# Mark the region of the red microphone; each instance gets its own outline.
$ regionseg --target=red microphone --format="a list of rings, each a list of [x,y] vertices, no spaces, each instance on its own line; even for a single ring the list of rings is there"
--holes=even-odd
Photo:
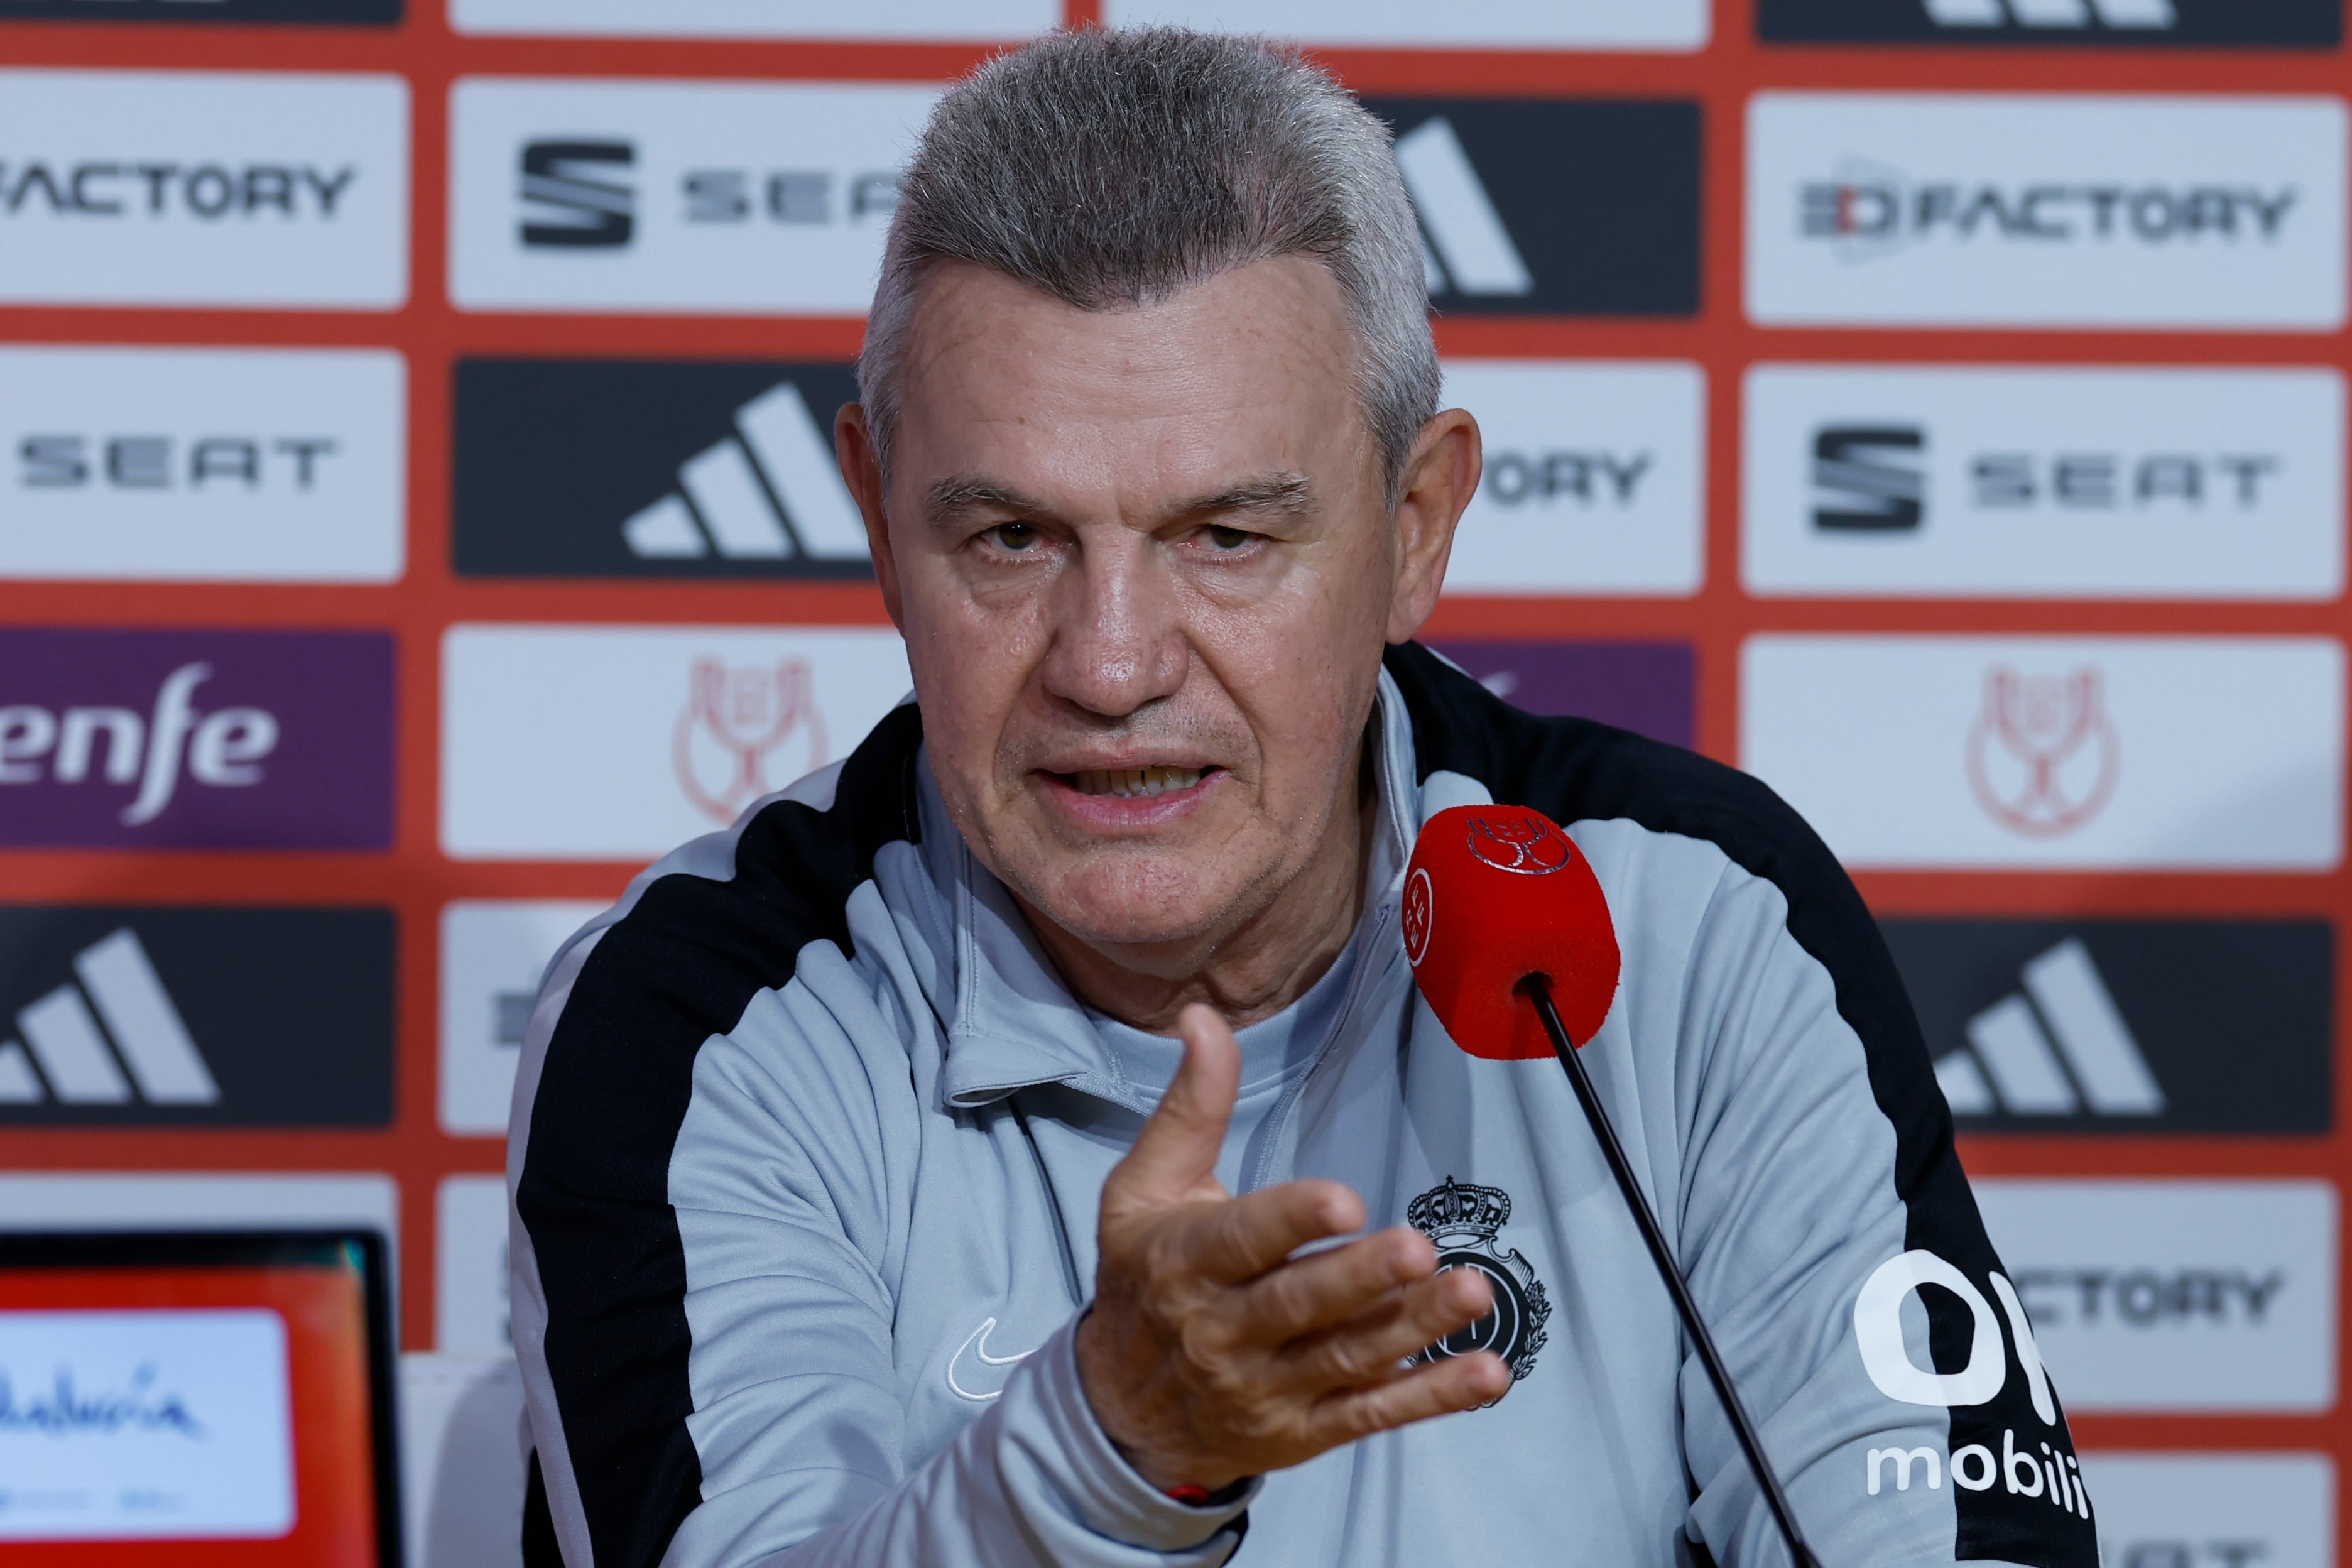
[[[1798,1568],[1819,1568],[1680,1269],[1578,1052],[1606,1022],[1618,988],[1622,959],[1606,898],[1590,864],[1567,834],[1542,813],[1522,805],[1449,807],[1424,824],[1408,867],[1400,929],[1421,994],[1454,1042],[1468,1055],[1491,1059],[1524,1059],[1553,1055],[1560,1061],[1694,1346],[1699,1354]]]

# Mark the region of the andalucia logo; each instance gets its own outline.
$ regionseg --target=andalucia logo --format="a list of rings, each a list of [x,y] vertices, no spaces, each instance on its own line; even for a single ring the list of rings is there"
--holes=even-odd
[[[1439,1249],[1439,1270],[1467,1267],[1486,1275],[1493,1289],[1494,1307],[1486,1316],[1425,1349],[1412,1359],[1420,1363],[1487,1349],[1501,1356],[1517,1380],[1528,1376],[1547,1340],[1545,1326],[1551,1310],[1545,1289],[1528,1262],[1517,1250],[1503,1251],[1496,1237],[1511,1215],[1512,1200],[1501,1189],[1457,1183],[1449,1175],[1444,1184],[1413,1199],[1406,1210],[1406,1222],[1430,1237]]]

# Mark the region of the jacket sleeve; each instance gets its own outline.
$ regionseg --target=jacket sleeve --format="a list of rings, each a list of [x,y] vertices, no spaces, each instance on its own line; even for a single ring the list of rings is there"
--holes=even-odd
[[[1078,1568],[1202,1568],[1224,1562],[1240,1541],[1246,1497],[1217,1508],[1192,1509],[1151,1489],[1112,1448],[1084,1399],[1066,1325],[1016,1371],[1000,1399],[922,1465],[905,1464],[902,1394],[893,1360],[891,1279],[910,1267],[888,1195],[919,1131],[897,1035],[837,948],[821,942],[803,950],[793,979],[751,995],[732,1028],[695,1044],[679,1093],[654,1093],[642,1048],[602,1052],[585,1009],[627,1008],[627,954],[611,951],[574,985],[560,963],[541,1005],[545,1038],[517,1115],[514,1323],[547,1519],[526,1539],[554,1540],[568,1568],[975,1568],[1045,1563]]]
[[[1676,1088],[1682,1169],[1656,1174],[1678,1201],[1678,1246],[1697,1299],[1817,1554],[1823,1563],[1925,1563],[1985,1561],[2044,1568],[2097,1568],[2095,1526],[2063,1417],[2016,1293],[1986,1235],[1953,1145],[1951,1121],[1903,988],[1868,911],[1840,868],[1794,815],[1767,797],[1768,810],[1709,834],[1729,857],[1690,952]],[[1701,1364],[1690,1355],[1681,1379],[1694,1526],[1726,1568],[1783,1563],[1788,1556]]]

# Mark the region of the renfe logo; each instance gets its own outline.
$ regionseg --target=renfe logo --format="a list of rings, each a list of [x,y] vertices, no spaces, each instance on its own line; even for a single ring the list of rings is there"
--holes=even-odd
[[[574,81],[466,79],[452,92],[451,297],[461,309],[862,315],[870,301],[903,160],[938,94],[933,86],[824,83]]]
[[[408,259],[408,85],[400,76],[150,71],[10,70],[0,74],[0,300],[7,303],[391,310],[406,300]]]
[[[1743,388],[1743,574],[1752,593],[1807,595],[2333,599],[2344,582],[2343,377],[2331,368],[1886,365],[1754,366]]]
[[[1880,924],[1919,1020],[1940,1086],[1964,1131],[2324,1133],[2332,1122],[2335,933],[2326,922],[2305,921],[2093,921],[1888,919]]]
[[[1759,0],[1758,36],[1768,42],[1907,42],[1984,47],[2087,46],[2105,47],[2165,46],[2333,47],[2342,40],[2342,0]]]
[[[1773,636],[1751,637],[1742,651],[1741,761],[1804,814],[1847,865],[1895,868],[2095,866],[2155,869],[2331,869],[2342,856],[2343,650],[2333,639]]]
[[[820,363],[559,360],[463,360],[456,368],[455,563],[462,575],[871,577],[863,521],[834,462],[831,432],[835,412],[857,395],[849,365]]]
[[[1765,325],[2000,325],[2063,328],[2171,327],[2333,330],[2344,321],[2346,108],[2335,99],[1762,92],[1749,101],[1748,150],[1747,295],[1749,318]]]
[[[393,644],[383,634],[0,629],[0,844],[17,846],[381,848],[391,837]]]
[[[0,1126],[387,1126],[392,1119],[394,921],[385,910],[0,906]]]
[[[1448,313],[1554,313],[1688,315],[1697,310],[1700,110],[1690,101],[1375,99],[1365,104],[1394,127],[1396,159],[1419,217],[1432,303]]]
[[[1696,687],[1696,651],[1686,644],[1446,639],[1427,644],[1502,699],[1530,714],[1582,716],[1685,748],[1693,743]]]

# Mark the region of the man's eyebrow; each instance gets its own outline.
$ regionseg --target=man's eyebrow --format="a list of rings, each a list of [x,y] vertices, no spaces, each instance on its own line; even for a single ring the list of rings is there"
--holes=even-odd
[[[988,506],[1033,516],[1051,516],[1051,510],[1045,503],[1012,487],[968,476],[940,479],[930,486],[925,497],[925,515],[936,521],[975,509]]]
[[[1310,515],[1318,509],[1311,482],[1302,474],[1286,471],[1246,479],[1220,490],[1187,498],[1168,508],[1163,515],[1170,520],[1227,513],[1268,513],[1290,516]],[[954,476],[933,482],[925,495],[925,512],[935,522],[979,508],[993,508],[1030,517],[1050,518],[1055,515],[1050,505],[1011,486],[971,476]]]
[[[1309,515],[1318,510],[1312,485],[1306,476],[1294,472],[1280,472],[1246,480],[1222,490],[1190,499],[1168,510],[1171,518],[1234,512],[1276,514],[1289,516]]]

